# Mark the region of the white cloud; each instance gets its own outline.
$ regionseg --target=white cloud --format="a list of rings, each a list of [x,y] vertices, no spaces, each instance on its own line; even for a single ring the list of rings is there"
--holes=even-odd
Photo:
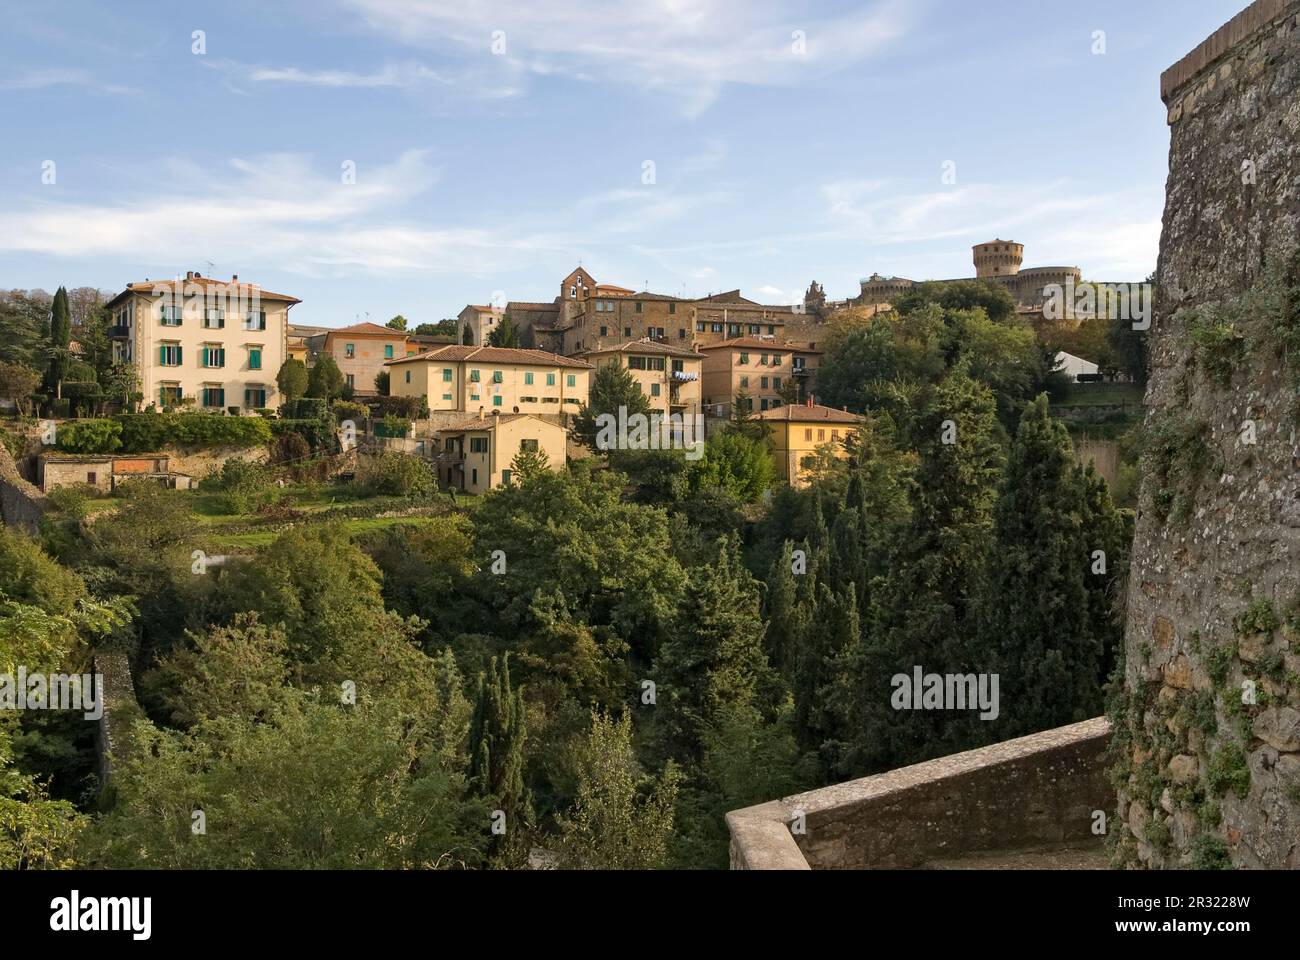
[[[669,92],[683,99],[690,114],[706,110],[727,84],[794,86],[890,49],[904,35],[925,3],[920,0],[879,0],[835,16],[825,16],[811,0],[556,0],[526,4],[501,0],[451,3],[440,0],[338,0],[371,27],[398,42],[444,54],[453,50],[463,56],[510,60],[536,76],[563,75],[587,82],[610,82]],[[494,36],[505,43],[503,54],[493,55]]]
[[[102,82],[86,70],[65,68],[42,68],[17,71],[7,76],[0,76],[0,90],[19,91],[30,91],[43,90],[58,87],[73,87],[90,90],[94,92],[118,95],[126,95],[136,93],[135,89],[128,86]]]

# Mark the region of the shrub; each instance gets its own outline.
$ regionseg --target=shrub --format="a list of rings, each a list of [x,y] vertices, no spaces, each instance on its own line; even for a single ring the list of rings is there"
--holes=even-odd
[[[121,425],[123,451],[140,452],[157,450],[167,445],[226,446],[246,448],[267,444],[273,437],[270,422],[260,417],[226,417],[203,413],[184,413],[176,414],[151,412],[140,414],[124,414],[115,418]]]
[[[203,486],[222,493],[221,501],[225,512],[235,514],[249,512],[276,499],[278,491],[272,484],[270,472],[263,465],[240,458],[230,458],[217,470],[204,479]]]
[[[277,465],[295,464],[300,463],[311,455],[311,447],[305,438],[299,433],[295,431],[287,431],[277,435],[271,446],[271,462]]]
[[[1214,752],[1210,760],[1208,774],[1209,785],[1216,795],[1221,796],[1230,789],[1240,798],[1246,797],[1250,790],[1251,774],[1244,751],[1237,743],[1229,741]]]
[[[428,417],[428,409],[423,397],[397,396],[382,396],[374,405],[378,415],[385,417],[391,415],[413,419],[423,419]]]
[[[288,419],[315,419],[324,420],[329,418],[329,402],[322,398],[300,398],[291,403],[286,403],[282,411],[282,416]]]
[[[332,452],[335,448],[335,435],[332,420],[314,419],[284,419],[269,421],[273,434],[278,437],[292,432],[300,435],[312,452]]]
[[[123,447],[122,426],[113,420],[105,419],[73,421],[58,425],[55,445],[62,451],[77,453],[110,453]]]
[[[430,466],[422,460],[404,454],[386,452],[358,457],[354,485],[367,495],[382,495],[412,497],[430,496],[436,489],[436,479]]]
[[[98,490],[85,484],[72,484],[58,487],[50,491],[47,497],[54,509],[70,518],[77,520],[83,520],[88,514],[88,502],[92,494],[97,494]]]
[[[393,438],[406,437],[410,430],[411,420],[388,413],[380,423],[376,424],[374,431],[376,436],[381,437]]]
[[[342,400],[336,400],[332,406],[335,421],[340,424],[348,420],[359,423],[369,416],[369,410],[364,404]]]

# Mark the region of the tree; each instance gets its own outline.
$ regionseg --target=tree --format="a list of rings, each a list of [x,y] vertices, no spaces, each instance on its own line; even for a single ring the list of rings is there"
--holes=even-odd
[[[0,396],[14,400],[20,414],[27,415],[28,401],[41,382],[41,376],[38,371],[18,363],[8,363],[0,362]]]
[[[377,393],[381,396],[388,396],[390,391],[390,371],[381,371],[375,377],[374,383]]]
[[[519,348],[521,344],[519,331],[509,314],[505,314],[495,329],[489,334],[488,341],[489,346],[504,348]]]
[[[308,378],[306,397],[332,400],[345,395],[345,380],[335,360],[329,354],[321,354],[311,368]]]
[[[618,363],[610,363],[598,368],[591,382],[588,399],[581,407],[570,428],[571,435],[575,441],[594,451],[597,449],[597,438],[600,431],[598,418],[605,414],[618,419],[621,408],[626,419],[638,414],[648,417],[652,411],[649,401],[629,370]]]
[[[716,721],[722,708],[754,703],[757,692],[772,682],[771,670],[762,647],[763,628],[757,584],[740,561],[738,539],[718,541],[715,563],[693,570],[679,611],[676,628],[662,646],[654,671],[660,703],[656,711],[659,744],[665,755],[691,765],[700,761],[704,730]]]
[[[742,502],[755,502],[772,485],[775,469],[771,454],[765,440],[753,438],[745,433],[743,428],[732,429],[730,424],[727,429],[716,433],[706,441],[703,457],[692,467],[691,484],[695,490],[716,489],[726,496]]]
[[[140,392],[141,380],[138,368],[133,362],[124,360],[112,363],[104,377],[105,396],[109,401],[118,403],[124,412],[134,412],[142,396]]]
[[[575,750],[573,760],[577,770],[578,789],[574,804],[560,820],[562,864],[572,868],[597,869],[651,869],[665,865],[668,855],[680,777],[677,768],[670,762],[656,780],[643,774],[633,748],[631,718],[626,712],[618,719],[593,710],[589,735]]]
[[[508,654],[502,658],[499,670],[497,657],[492,658],[487,670],[479,675],[477,695],[469,733],[470,764],[469,771],[470,781],[477,794],[505,812],[507,836],[515,836],[532,821],[531,806],[524,784],[523,773],[527,734],[522,686],[512,689]]]
[[[521,483],[526,483],[532,478],[550,469],[548,455],[539,446],[532,449],[521,449],[514,457],[511,462],[511,477]]]
[[[397,315],[390,319],[385,326],[391,329],[404,332],[407,330],[407,319],[401,315]]]
[[[53,392],[55,397],[61,397],[62,382],[71,359],[70,347],[71,335],[71,320],[67,293],[65,287],[60,287],[55,295],[51,310],[50,321],[49,349],[50,363],[46,379],[47,387]]]
[[[458,339],[459,331],[459,321],[453,318],[441,320],[434,324],[422,323],[416,326],[413,332],[416,335],[439,336]]]
[[[464,326],[461,338],[462,345],[475,345],[473,327],[467,323]]]
[[[290,403],[302,396],[307,392],[309,381],[308,371],[304,363],[296,358],[288,358],[282,364],[277,374],[276,381],[282,398],[285,403]]]
[[[1093,717],[1102,712],[1103,642],[1093,623],[1086,584],[1091,560],[1082,525],[1088,512],[1082,474],[1076,469],[1072,447],[1064,424],[1049,417],[1047,396],[1040,396],[1025,412],[1010,453],[995,512],[993,552],[981,605],[982,647],[997,657],[1003,707],[999,725],[1000,740]]]
[[[49,294],[37,290],[34,295],[15,290],[6,292],[0,290],[0,361],[16,363],[36,369],[44,375],[49,366],[48,343],[48,319],[50,311]]]

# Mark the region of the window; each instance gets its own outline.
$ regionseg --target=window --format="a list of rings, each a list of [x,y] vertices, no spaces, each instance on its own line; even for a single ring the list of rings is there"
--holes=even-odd
[[[411,382],[411,371],[408,369],[405,373],[405,377],[404,379],[405,383],[410,384]]]
[[[245,389],[244,400],[244,407],[251,409],[260,409],[266,407],[266,392],[265,388],[257,387],[250,387]]]
[[[671,315],[676,313],[676,303],[671,301],[668,305],[668,313]]]
[[[249,347],[248,368],[251,370],[258,370],[262,369],[262,347]]]
[[[488,453],[488,438],[484,437],[470,437],[470,453]]]
[[[775,325],[767,325],[767,332],[770,336],[775,334]]]
[[[664,371],[666,368],[665,358],[661,357],[628,356],[627,364],[629,369],[648,371]]]
[[[265,311],[250,311],[245,316],[244,326],[245,330],[260,331],[266,330],[266,315]]]
[[[605,305],[603,301],[596,301],[595,308],[597,312],[604,312],[605,309]]]
[[[659,397],[661,393],[661,386],[658,382],[650,384],[650,388],[651,386],[650,395],[653,397]]]
[[[394,347],[391,343],[384,346],[384,355],[385,359],[392,359],[394,356]]]
[[[492,398],[492,405],[496,407],[502,406],[502,397],[499,395],[494,395]]]
[[[552,373],[547,373],[547,386],[555,386],[556,382],[556,374]]]
[[[494,370],[493,375],[492,382],[498,384],[503,383],[503,372],[500,370]]]
[[[97,479],[97,473],[92,471],[87,473],[87,483],[92,485],[96,483]]]
[[[625,326],[624,329],[624,334],[623,334],[625,338],[630,338],[632,334],[630,326]]]
[[[182,399],[182,389],[179,385],[171,384],[165,384],[160,387],[159,403],[164,407],[173,406],[180,403]]]
[[[567,377],[567,386],[571,388],[576,387],[576,375],[570,373]]]
[[[742,351],[739,356],[739,363],[743,365],[748,364],[749,360],[749,356],[748,352]]]
[[[685,328],[679,328],[679,339],[685,339],[686,335],[686,331]]]
[[[224,388],[219,386],[203,386],[201,397],[202,406],[206,408],[219,408],[225,406],[224,392]]]
[[[524,452],[536,452],[539,448],[539,439],[522,439],[520,443],[520,450]]]
[[[470,382],[475,383],[480,382],[480,371],[476,369],[470,371]]]
[[[478,474],[477,468],[473,468],[471,472],[471,483],[477,486],[478,479],[477,472]]]
[[[805,431],[805,442],[812,442],[812,434],[813,432],[811,428],[807,428]]]
[[[354,374],[347,374],[346,379],[347,387],[355,389],[355,378]]]
[[[639,314],[642,313],[642,308],[643,304],[638,300],[635,304],[635,312]]]
[[[760,402],[760,409],[765,412],[768,409],[769,403],[768,399],[764,398]]]
[[[218,308],[209,308],[204,310],[204,327],[210,329],[220,329],[224,328],[224,309]]]
[[[172,305],[161,307],[161,323],[165,326],[180,326],[182,321],[182,307],[179,305]]]
[[[832,429],[831,436],[833,441],[837,441],[839,438],[839,433],[838,429]]]
[[[819,443],[825,440],[825,429],[818,429],[817,434],[818,434],[817,439]]]
[[[772,355],[772,366],[782,366],[782,355],[778,353]]]
[[[715,322],[711,324],[711,332],[716,333],[721,333],[723,329],[723,324],[719,322]]]
[[[602,325],[599,329],[599,333],[601,337],[607,336],[607,327]]]
[[[503,484],[509,485],[511,481],[512,473],[511,469],[502,469],[502,480]]]
[[[450,382],[452,379],[452,373],[453,371],[449,368],[444,368],[442,371],[442,378],[443,382]]]
[[[769,378],[765,376],[761,378],[760,383],[761,389],[768,389],[769,385]]]
[[[675,373],[684,372],[684,360],[672,360],[672,371]]]
[[[772,377],[772,384],[774,390],[780,390],[782,381],[780,377]]]
[[[207,368],[219,368],[224,367],[225,358],[224,355],[224,349],[218,345],[204,344],[200,351],[200,366]]]
[[[696,326],[696,332],[704,332],[705,328],[705,322],[699,321]]]
[[[533,385],[534,381],[534,373],[530,371],[525,373],[524,380],[525,385]]]
[[[161,344],[159,352],[159,363],[163,366],[181,366],[182,362],[182,347],[178,344]]]
[[[748,329],[751,335],[756,335],[760,333],[760,326],[756,324],[750,324]]]
[[[760,358],[760,365],[769,365],[769,354],[763,353]]]
[[[740,326],[737,324],[728,324],[728,332],[729,336],[736,337],[740,336]]]
[[[749,380],[748,376],[742,376],[740,379],[740,384],[741,388],[748,388],[749,384]]]
[[[452,394],[448,393],[444,393],[441,398],[445,401],[451,401],[453,398]]]
[[[345,358],[350,359],[355,358],[355,344],[351,343],[347,343],[345,346]]]

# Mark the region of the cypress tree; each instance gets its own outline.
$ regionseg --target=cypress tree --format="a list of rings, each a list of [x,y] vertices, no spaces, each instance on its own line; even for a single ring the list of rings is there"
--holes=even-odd
[[[792,673],[794,657],[807,625],[805,605],[799,599],[792,566],[793,542],[786,540],[780,553],[773,562],[767,581],[766,603],[764,613],[767,619],[767,625],[765,649],[772,667],[789,680]]]
[[[824,768],[828,772],[836,769],[842,749],[841,742],[845,735],[836,690],[848,656],[858,645],[860,627],[855,593],[849,588],[837,593],[824,583],[818,586],[818,601],[814,615],[810,618],[804,641],[796,655],[794,676],[792,684],[795,703],[794,725],[797,739],[802,748],[819,752]]]
[[[50,328],[50,363],[47,374],[47,386],[54,391],[56,397],[61,397],[62,382],[70,359],[71,319],[68,297],[65,287],[60,286],[54,297],[51,311]]]
[[[1096,716],[1103,710],[1101,690],[1102,640],[1092,628],[1086,581],[1089,559],[1083,524],[1087,511],[1084,486],[1076,467],[1066,426],[1050,417],[1045,393],[1024,410],[995,509],[994,540],[982,605],[982,630],[985,646],[997,652],[1002,700],[998,740]]]
[[[479,674],[477,697],[470,725],[470,777],[478,794],[499,804],[506,814],[508,831],[532,818],[523,780],[524,750],[527,737],[522,688],[512,689],[507,653],[498,670],[498,660],[493,656],[486,672]]]

